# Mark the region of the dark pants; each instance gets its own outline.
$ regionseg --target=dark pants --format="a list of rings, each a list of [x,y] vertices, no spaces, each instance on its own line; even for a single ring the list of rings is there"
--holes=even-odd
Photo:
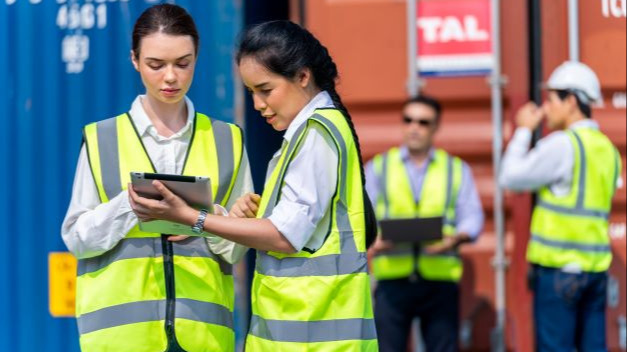
[[[427,352],[458,351],[459,311],[459,287],[457,283],[437,281],[430,281],[419,279],[414,282],[406,279],[386,280],[379,281],[375,294],[375,320],[379,342],[380,352],[407,352],[407,342],[413,317],[419,317],[421,330]]]
[[[588,352],[607,351],[606,344],[606,316],[607,272],[571,274],[557,269],[535,266],[533,270],[532,282],[534,293],[534,309],[536,344],[536,350],[540,352],[551,351],[581,351]]]

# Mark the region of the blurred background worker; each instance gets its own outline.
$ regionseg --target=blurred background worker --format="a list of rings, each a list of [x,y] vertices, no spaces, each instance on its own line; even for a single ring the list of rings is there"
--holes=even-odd
[[[601,99],[600,83],[596,75],[588,66],[578,62],[565,62],[552,73],[547,83],[548,97],[541,107],[529,102],[518,111],[516,119],[518,127],[506,151],[500,174],[500,182],[504,187],[519,191],[538,190],[538,196],[531,223],[531,238],[527,252],[527,259],[532,264],[530,282],[534,294],[534,311],[537,351],[606,351],[606,321],[605,316],[607,281],[607,272],[612,259],[608,229],[608,221],[613,195],[622,182],[619,178],[621,163],[618,151],[591,118],[590,104]],[[532,132],[545,116],[550,129],[556,131],[539,141],[537,146],[529,150]]]
[[[403,144],[373,158],[366,168],[367,190],[375,206],[378,219],[410,218],[442,216],[444,220],[444,240],[421,247],[417,245],[405,244],[395,245],[378,237],[372,248],[374,276],[379,280],[375,295],[375,318],[381,351],[397,352],[406,350],[410,326],[414,317],[419,317],[422,334],[427,351],[454,351],[458,350],[459,312],[459,283],[462,273],[462,263],[457,251],[461,244],[476,239],[482,230],[484,219],[481,205],[470,169],[463,161],[442,150],[433,148],[433,139],[439,128],[441,117],[441,105],[437,100],[426,96],[418,96],[405,102],[403,109]]]

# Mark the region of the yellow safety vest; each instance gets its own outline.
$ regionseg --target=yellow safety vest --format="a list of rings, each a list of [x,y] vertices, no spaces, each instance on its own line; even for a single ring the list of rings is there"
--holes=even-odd
[[[538,200],[533,212],[531,227],[531,239],[528,246],[527,257],[529,262],[547,267],[562,268],[567,265],[574,265],[587,272],[603,272],[609,268],[612,258],[608,228],[608,221],[611,209],[612,199],[616,189],[617,178],[621,169],[621,163],[618,151],[604,134],[592,127],[566,131],[573,145],[574,155],[573,180],[570,192],[564,196],[558,196],[552,193],[549,187],[543,187],[538,194]]]
[[[252,318],[246,344],[246,351],[306,351],[310,352],[345,351],[378,351],[371,300],[369,276],[367,270],[362,180],[360,170],[360,159],[350,128],[341,112],[334,109],[318,109],[299,129],[289,144],[284,148],[276,167],[267,181],[263,193],[258,216],[268,218],[279,199],[284,177],[292,159],[299,151],[299,146],[309,130],[314,128],[331,136],[338,150],[338,165],[328,165],[331,170],[338,173],[337,189],[328,210],[332,217],[326,240],[320,249],[312,253],[304,251],[293,254],[257,251],[257,263],[252,288]]]
[[[407,171],[403,162],[399,148],[392,148],[386,153],[375,156],[372,164],[380,182],[381,191],[376,202],[377,219],[395,219],[425,217],[443,217],[443,235],[448,236],[456,236],[456,206],[462,175],[462,161],[458,158],[450,156],[444,151],[439,149],[435,150],[433,160],[429,163],[418,204],[415,201]],[[417,270],[422,277],[429,280],[450,281],[459,281],[462,275],[463,267],[457,251],[438,255],[430,255],[426,253],[413,253],[412,244],[398,244],[390,251],[377,255],[373,260],[373,271],[376,278],[380,280],[406,278],[410,276]]]
[[[91,352],[127,351],[140,352],[161,352],[180,348],[189,352],[233,351],[235,342],[233,327],[234,289],[231,267],[208,249],[205,237],[191,237],[181,242],[169,242],[161,234],[141,232],[137,225],[114,248],[99,256],[78,261],[76,310],[82,351]],[[113,118],[88,125],[83,130],[91,169],[102,203],[125,191],[130,180],[130,172],[156,172],[128,113]],[[210,176],[216,203],[224,205],[229,198],[240,164],[243,148],[241,131],[237,126],[214,120],[197,112],[183,175]]]

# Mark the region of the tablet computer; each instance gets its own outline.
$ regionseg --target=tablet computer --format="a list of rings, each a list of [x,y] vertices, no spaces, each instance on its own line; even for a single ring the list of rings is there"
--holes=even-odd
[[[381,229],[381,233],[382,239],[394,242],[400,242],[417,243],[436,240],[441,240],[443,235],[442,231],[443,221],[443,217],[429,217],[425,218],[391,219],[380,220],[379,224]]]
[[[131,180],[133,188],[140,196],[152,199],[161,199],[162,197],[158,190],[151,184],[155,180],[159,180],[170,190],[191,206],[198,209],[206,209],[211,215],[213,212],[213,204],[211,190],[211,183],[209,177],[195,176],[187,176],[166,174],[135,172],[131,172]],[[149,221],[139,221],[140,230],[147,232],[154,232],[163,234],[199,236],[193,232],[190,225],[171,222],[163,220],[153,220]]]

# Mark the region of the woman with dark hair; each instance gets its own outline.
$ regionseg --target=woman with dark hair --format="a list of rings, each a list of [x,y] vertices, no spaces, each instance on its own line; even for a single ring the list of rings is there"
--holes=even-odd
[[[62,229],[62,236],[68,248],[79,260],[78,269],[76,307],[81,349],[90,352],[110,351],[163,352],[233,351],[235,343],[233,327],[234,289],[230,264],[242,257],[247,248],[216,236],[200,237],[172,236],[142,232],[137,225],[139,220],[149,220],[145,209],[129,200],[127,189],[131,172],[151,172],[211,177],[215,203],[231,207],[237,198],[252,190],[252,183],[241,131],[237,126],[214,120],[194,110],[194,106],[186,94],[191,85],[198,53],[199,37],[193,20],[184,9],[175,5],[163,4],[151,7],[141,14],[133,29],[131,59],[143,82],[147,93],[137,97],[127,113],[86,126],[74,184],[72,199]]]
[[[206,231],[258,250],[256,272],[252,287],[252,318],[246,344],[248,351],[378,351],[373,317],[366,257],[366,228],[373,223],[365,204],[362,165],[358,140],[348,113],[336,91],[337,68],[325,47],[308,31],[289,21],[274,21],[255,26],[244,33],[237,54],[237,62],[242,79],[252,95],[255,107],[276,131],[285,131],[283,147],[270,160],[263,197],[251,194],[239,199],[231,211],[232,218],[209,216],[201,221]],[[131,192],[133,200],[148,210],[148,216],[189,224],[195,224],[200,213],[188,206],[160,183],[154,183],[164,196],[163,203],[141,198]]]

